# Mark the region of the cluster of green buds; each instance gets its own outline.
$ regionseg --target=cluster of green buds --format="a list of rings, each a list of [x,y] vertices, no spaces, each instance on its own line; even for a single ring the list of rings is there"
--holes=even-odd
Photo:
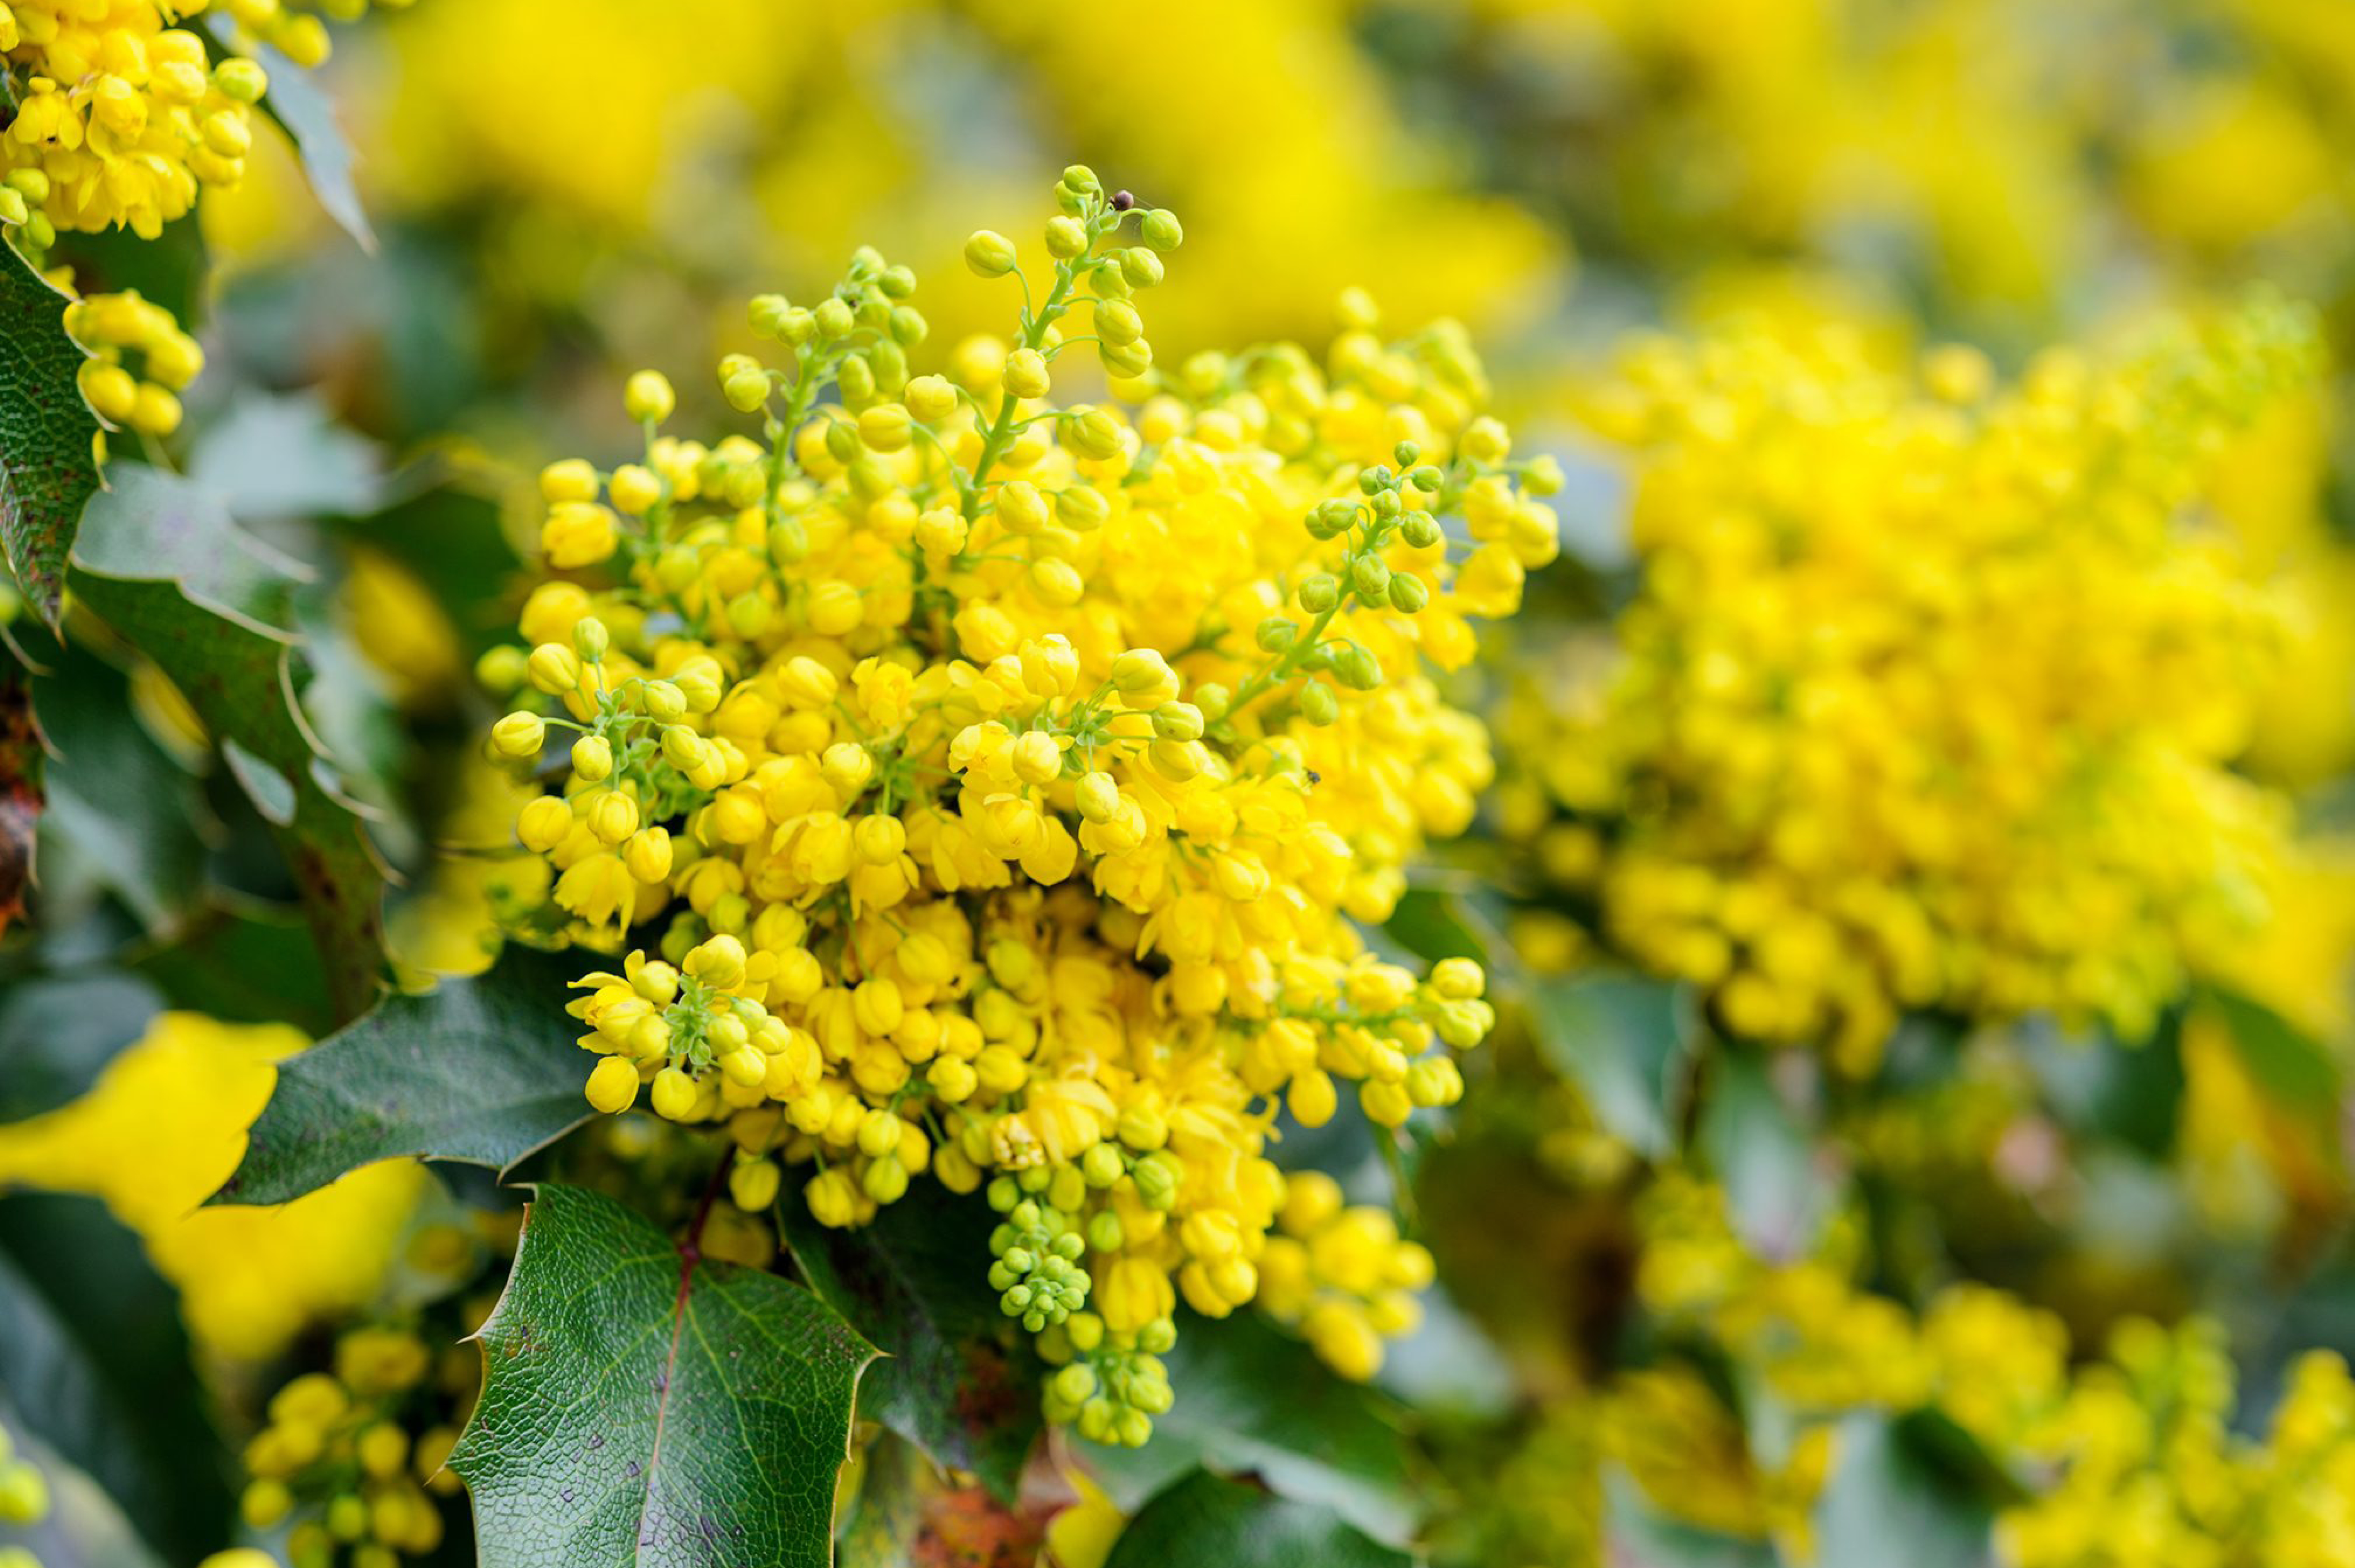
[[[1162,1357],[1178,1340],[1175,1321],[1166,1317],[1153,1319],[1131,1334],[1110,1332],[1096,1313],[1074,1312],[1057,1331],[1040,1337],[1041,1356],[1059,1368],[1048,1380],[1042,1402],[1045,1416],[1055,1425],[1076,1425],[1082,1437],[1102,1444],[1140,1448],[1151,1436],[1153,1418],[1170,1410],[1175,1398]]]
[[[1000,1308],[1034,1334],[1052,1324],[1061,1323],[1084,1305],[1092,1282],[1080,1262],[1086,1253],[1086,1239],[1070,1211],[1023,1194],[1016,1180],[1000,1176],[989,1185],[990,1204],[1007,1217],[990,1233],[989,1246],[995,1259],[987,1276],[991,1289],[1000,1292]]]

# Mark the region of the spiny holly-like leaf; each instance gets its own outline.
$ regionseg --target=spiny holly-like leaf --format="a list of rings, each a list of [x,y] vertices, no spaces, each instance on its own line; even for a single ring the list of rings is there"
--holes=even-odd
[[[502,1171],[572,1129],[591,1114],[581,1093],[590,1062],[577,1045],[578,1029],[563,1010],[569,981],[585,967],[581,961],[513,948],[496,967],[479,978],[446,980],[427,994],[393,994],[358,1021],[281,1065],[272,1096],[250,1131],[245,1158],[213,1202],[260,1204],[284,1202],[368,1163],[407,1155],[480,1165]]]
[[[473,1491],[479,1559],[484,1567],[827,1568],[836,1477],[847,1454],[857,1382],[876,1352],[812,1292],[773,1275],[729,1264],[700,1262],[619,1202],[579,1189],[546,1184],[531,1202],[508,1287],[479,1335],[485,1363],[484,1393],[449,1464]]]
[[[111,1058],[140,1036],[164,1002],[154,985],[123,969],[97,969],[37,976],[13,984],[0,994],[0,1123],[18,1120],[58,1108],[87,1091]]]
[[[140,464],[115,464],[112,488],[91,506],[74,556],[76,595],[131,643],[154,661],[188,699],[240,787],[272,831],[300,893],[340,1016],[356,1017],[376,997],[382,972],[382,868],[362,824],[363,809],[345,790],[324,748],[301,715],[293,637],[287,630],[287,595],[304,569],[238,528],[214,493],[186,480]]]
[[[1908,1568],[1978,1568],[1991,1561],[1993,1509],[1959,1478],[1938,1468],[1902,1426],[1870,1413],[1849,1416],[1839,1425],[1837,1466],[1816,1508],[1816,1562],[1825,1568],[1881,1568],[1901,1542]]]
[[[1178,1399],[1170,1412],[1156,1418],[1153,1440],[1137,1449],[1074,1446],[1116,1504],[1131,1511],[1198,1464],[1224,1474],[1252,1474],[1284,1497],[1330,1508],[1355,1526],[1387,1542],[1409,1540],[1420,1518],[1395,1405],[1377,1392],[1339,1378],[1316,1360],[1305,1346],[1246,1314],[1216,1322],[1184,1318],[1177,1347],[1164,1359]]]
[[[51,900],[80,879],[112,894],[152,936],[175,934],[203,893],[208,849],[197,781],[149,733],[133,711],[124,673],[81,646],[36,641],[31,656],[43,671],[33,680],[33,701],[47,747],[40,853],[47,857],[44,919],[55,920]]]
[[[862,1384],[861,1414],[901,1434],[943,1466],[975,1472],[1001,1501],[1015,1497],[1026,1457],[1042,1425],[1037,1361],[985,1285],[991,1259],[986,1240],[996,1219],[977,1195],[960,1201],[931,1182],[879,1212],[873,1224],[847,1231],[820,1226],[794,1192],[780,1203],[781,1226],[811,1287],[890,1358],[873,1370]]]
[[[1414,1560],[1405,1552],[1378,1544],[1354,1529],[1329,1509],[1279,1497],[1252,1485],[1196,1469],[1154,1497],[1124,1531],[1106,1561],[1104,1568],[1173,1568],[1177,1565],[1216,1564],[1220,1568],[1411,1568]]]
[[[68,562],[86,503],[101,486],[94,446],[101,426],[80,394],[77,375],[87,356],[64,330],[64,313],[69,302],[8,244],[0,240],[0,546],[22,592],[53,626],[59,620]]]
[[[374,252],[377,241],[361,202],[354,177],[355,154],[336,122],[331,103],[311,77],[282,53],[250,39],[235,51],[249,56],[263,68],[271,85],[261,107],[292,142],[319,206],[365,250]],[[218,13],[206,18],[213,37],[217,57],[226,52],[237,30],[233,18]]]
[[[1542,982],[1531,1002],[1538,1047],[1549,1064],[1579,1087],[1604,1128],[1647,1157],[1664,1155],[1675,1140],[1699,1025],[1698,1008],[1689,990],[1644,977],[1599,973]]]

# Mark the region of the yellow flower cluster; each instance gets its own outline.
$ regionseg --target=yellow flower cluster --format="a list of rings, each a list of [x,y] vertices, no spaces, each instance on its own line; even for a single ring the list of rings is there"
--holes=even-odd
[[[1643,965],[1704,986],[1724,1027],[1753,1039],[1828,1041],[1843,1066],[1868,1068],[1901,1009],[1937,1007],[1985,1018],[2046,1011],[2138,1034],[2181,989],[2203,938],[2248,929],[2261,915],[2282,824],[2272,800],[2231,774],[2279,634],[2274,604],[2241,573],[2226,539],[2200,532],[2186,515],[2217,443],[2312,366],[2312,330],[2301,312],[2260,301],[2112,359],[2049,353],[2007,390],[1969,351],[1934,352],[1913,378],[1877,372],[1841,334],[1639,347],[1594,417],[1640,454],[1630,525],[1643,580],[1617,625],[1615,661],[1571,715],[1524,713],[1514,738],[1541,795],[1568,813],[1541,830],[1540,861],[1593,901],[1601,934]]]
[[[213,65],[201,35],[170,24],[204,7],[204,0],[176,5],[158,0],[0,0],[0,59],[19,98],[0,143],[0,219],[22,224],[32,249],[45,250],[59,231],[126,228],[149,239],[193,207],[200,186],[232,188],[242,177],[253,137],[250,109],[266,91],[266,75],[251,61],[234,58]]]
[[[1732,1534],[1779,1536],[1804,1548],[1812,1505],[1839,1461],[1835,1425],[1849,1411],[1937,1409],[2029,1489],[1998,1519],[1998,1559],[2009,1568],[2116,1568],[2157,1563],[2210,1568],[2355,1564],[2355,1382],[2335,1352],[2311,1351],[2297,1361],[2262,1444],[2232,1434],[2233,1373],[2215,1325],[2195,1318],[2170,1330],[2142,1319],[2119,1324],[2104,1360],[2073,1370],[2067,1334],[2057,1319],[1990,1287],[1966,1283],[1941,1291],[1917,1319],[1891,1300],[1855,1290],[1837,1242],[1821,1256],[1772,1266],[1747,1253],[1730,1233],[1717,1190],[1672,1172],[1646,1200],[1639,1291],[1653,1311],[1707,1338],[1799,1422],[1798,1434],[1774,1465],[1754,1457],[1735,1419],[1698,1374],[1672,1366],[1625,1376],[1605,1393],[1604,1444],[1665,1513]]]
[[[366,1327],[346,1331],[336,1344],[333,1372],[311,1372],[284,1385],[270,1401],[269,1424],[248,1443],[243,1458],[250,1479],[240,1503],[245,1522],[257,1531],[273,1530],[299,1513],[302,1517],[287,1536],[286,1548],[293,1568],[329,1568],[346,1549],[351,1568],[396,1568],[400,1557],[431,1554],[442,1542],[444,1520],[432,1494],[454,1495],[460,1484],[442,1466],[457,1439],[458,1426],[445,1420],[431,1383],[434,1359],[421,1338],[403,1328]],[[411,1437],[421,1410],[432,1424]]]
[[[1474,651],[1468,619],[1512,612],[1525,571],[1554,553],[1552,513],[1517,490],[1507,432],[1478,412],[1484,380],[1459,332],[1443,324],[1386,345],[1362,298],[1323,367],[1287,344],[1155,368],[1136,303],[1184,238],[1174,214],[1140,208],[1078,166],[1065,172],[1033,270],[1001,235],[975,234],[966,261],[1023,297],[1015,339],[960,344],[949,376],[912,374],[908,351],[925,336],[908,271],[862,251],[840,286],[810,305],[761,297],[750,313],[784,366],[738,355],[719,366],[723,393],[762,430],[706,447],[659,433],[675,399],[659,376],[634,376],[625,401],[646,432],[645,459],[604,472],[570,460],[543,473],[549,565],[608,585],[550,579],[524,606],[521,648],[485,662],[487,675],[544,693],[554,712],[517,710],[495,726],[493,750],[529,764],[555,729],[570,737],[560,789],[523,807],[517,832],[559,874],[542,929],[627,956],[580,981],[593,1103],[730,1126],[738,1204],[766,1208],[786,1166],[815,1164],[805,1199],[825,1224],[858,1224],[928,1171],[957,1192],[986,1184],[1000,1214],[990,1278],[1007,1311],[1071,1356],[1048,1405],[1094,1438],[1144,1439],[1177,1294],[1211,1316],[1251,1302],[1287,1183],[1263,1152],[1280,1103],[1309,1127],[1334,1115],[1341,1086],[1384,1128],[1462,1093],[1453,1051],[1477,1044],[1492,1022],[1477,966],[1451,961],[1423,979],[1365,954],[1352,921],[1384,919],[1424,838],[1461,832],[1491,770],[1482,727],[1444,701],[1421,662],[1459,666]],[[1123,402],[1054,404],[1051,390],[1087,380],[1070,350],[1085,342]]]
[[[132,291],[88,296],[68,307],[66,329],[92,355],[78,372],[81,389],[91,408],[108,422],[161,438],[177,429],[184,412],[176,394],[200,373],[204,361],[200,346],[180,328],[172,313]],[[138,355],[138,371],[123,363],[126,352]]]
[[[144,1037],[117,1055],[88,1095],[55,1111],[0,1128],[0,1181],[99,1196],[116,1217],[139,1234],[158,1270],[177,1287],[189,1330],[207,1348],[223,1356],[255,1361],[276,1353],[312,1320],[364,1307],[378,1291],[430,1179],[420,1165],[401,1160],[369,1167],[282,1207],[201,1206],[235,1170],[244,1151],[247,1130],[271,1096],[277,1063],[308,1044],[298,1032],[282,1026],[236,1027],[187,1012],[160,1014]]]
[[[1394,1216],[1386,1208],[1345,1205],[1340,1187],[1329,1175],[1309,1170],[1290,1176],[1284,1206],[1277,1216],[1280,1234],[1270,1236],[1259,1259],[1259,1306],[1266,1314],[1301,1332],[1322,1360],[1348,1378],[1365,1382],[1380,1369],[1384,1340],[1411,1334],[1422,1320],[1416,1292],[1430,1284],[1435,1269],[1431,1254],[1418,1243],[1401,1239]]]

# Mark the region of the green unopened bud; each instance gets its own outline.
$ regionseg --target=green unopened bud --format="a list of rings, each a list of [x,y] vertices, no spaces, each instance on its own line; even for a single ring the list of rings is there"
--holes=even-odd
[[[1066,419],[1064,439],[1067,444],[1085,457],[1100,460],[1114,457],[1122,448],[1122,426],[1114,417],[1102,408],[1089,408],[1072,412],[1074,416]]]
[[[786,316],[792,308],[785,296],[775,293],[764,293],[752,297],[748,305],[748,320],[752,331],[763,336],[781,338]]]
[[[762,408],[767,401],[772,387],[767,374],[756,366],[739,368],[723,382],[723,394],[730,405],[740,412],[751,413]]]
[[[1370,651],[1359,645],[1348,644],[1337,651],[1334,656],[1334,675],[1344,684],[1359,691],[1371,690],[1380,684],[1383,676],[1380,662]]]
[[[1352,580],[1354,588],[1360,599],[1369,604],[1380,603],[1386,597],[1391,573],[1386,564],[1378,556],[1368,555],[1358,557],[1352,567]]]
[[[1340,598],[1340,584],[1331,574],[1319,573],[1307,578],[1300,586],[1297,596],[1303,609],[1314,614],[1320,614],[1335,608]]]
[[[830,297],[816,306],[813,313],[816,332],[822,338],[834,339],[846,335],[855,328],[856,319],[851,306],[837,297]]]
[[[1092,168],[1082,164],[1075,164],[1065,167],[1060,177],[1060,183],[1081,192],[1092,195],[1100,193],[1102,188],[1099,178]]]
[[[854,461],[862,454],[864,448],[857,424],[849,419],[836,419],[827,425],[824,433],[824,445],[829,456],[845,465]]]
[[[1193,701],[1207,721],[1215,722],[1226,715],[1231,705],[1231,693],[1224,683],[1209,683],[1196,688]]]
[[[917,279],[913,270],[902,264],[888,267],[877,279],[878,286],[886,296],[896,300],[908,298],[913,294],[917,286]]]
[[[1068,260],[1078,256],[1086,250],[1090,240],[1086,228],[1077,217],[1063,213],[1050,220],[1045,229],[1045,243],[1050,254],[1060,260]]]
[[[686,695],[679,687],[666,680],[652,680],[642,683],[641,700],[647,715],[660,723],[674,724],[684,716],[687,710]]]
[[[1439,544],[1444,536],[1443,527],[1435,516],[1426,512],[1411,512],[1406,514],[1401,524],[1401,535],[1407,544],[1417,549],[1428,549]]]
[[[1311,724],[1321,727],[1331,724],[1338,717],[1339,708],[1337,697],[1331,688],[1320,683],[1311,683],[1304,687],[1297,700],[1300,715]]]
[[[915,307],[902,305],[894,308],[890,315],[889,330],[892,343],[902,347],[911,347],[922,342],[929,334],[929,322]]]
[[[1278,653],[1289,649],[1297,638],[1299,630],[1295,624],[1283,616],[1271,616],[1260,621],[1255,633],[1256,643],[1264,652]]]
[[[1163,738],[1183,741],[1198,740],[1205,729],[1204,717],[1199,708],[1189,703],[1175,702],[1166,704],[1155,710],[1152,715],[1152,723],[1156,735]]]
[[[1012,241],[993,230],[976,230],[967,240],[964,249],[964,258],[969,269],[983,278],[996,278],[1004,275],[1015,267],[1017,253]]]
[[[12,188],[0,187],[0,224],[14,226],[24,224],[29,216],[30,208],[23,194]]]
[[[783,566],[797,563],[806,557],[811,547],[805,526],[798,518],[787,517],[772,525],[767,533],[767,546],[772,561]]]
[[[258,103],[269,90],[267,75],[261,67],[250,60],[240,58],[224,60],[213,69],[214,83],[224,95],[236,101],[248,104]]]
[[[1423,579],[1409,573],[1400,573],[1392,576],[1389,584],[1388,596],[1391,606],[1403,613],[1413,614],[1420,611],[1428,603],[1429,590]]]
[[[1357,520],[1358,507],[1353,503],[1339,497],[1322,502],[1310,515],[1306,524],[1312,535],[1318,538],[1337,537],[1349,529]]]
[[[610,647],[610,632],[602,621],[592,616],[584,618],[575,623],[572,637],[575,650],[584,662],[594,665],[602,662]]]
[[[1164,264],[1155,252],[1143,247],[1131,247],[1120,252],[1119,270],[1125,281],[1134,289],[1148,288],[1159,284],[1165,277]]]
[[[1156,251],[1166,252],[1180,248],[1184,238],[1182,226],[1175,214],[1167,209],[1156,208],[1146,212],[1142,223],[1141,237],[1146,244]]]

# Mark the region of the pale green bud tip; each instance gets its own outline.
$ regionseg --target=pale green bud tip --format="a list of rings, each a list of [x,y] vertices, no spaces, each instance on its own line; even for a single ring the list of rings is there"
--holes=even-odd
[[[993,230],[976,230],[967,240],[964,253],[966,264],[976,274],[986,278],[1000,277],[1012,270],[1016,260],[1016,250],[1012,241]]]

